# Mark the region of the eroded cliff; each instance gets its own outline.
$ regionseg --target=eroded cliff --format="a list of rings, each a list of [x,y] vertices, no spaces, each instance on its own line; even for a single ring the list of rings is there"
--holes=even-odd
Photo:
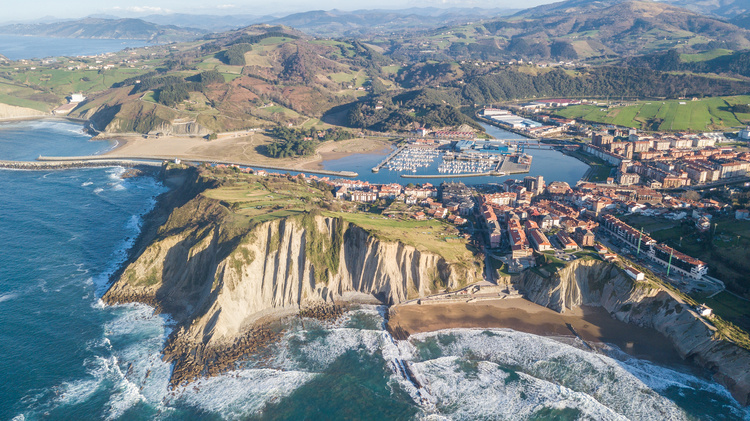
[[[651,282],[635,282],[615,265],[596,260],[579,259],[575,261],[548,277],[544,277],[533,271],[526,271],[512,280],[524,293],[527,299],[560,312],[582,305],[602,306],[614,317],[622,321],[655,329],[670,339],[676,349],[683,358],[692,360],[711,371],[716,379],[727,387],[738,401],[744,405],[750,404],[750,351],[720,337],[710,322],[701,317],[683,300]]]
[[[315,212],[264,221],[247,220],[232,212],[222,202],[199,195],[173,211],[152,240],[124,270],[102,299],[108,303],[143,302],[171,315],[179,324],[165,347],[165,357],[175,362],[173,383],[216,372],[232,363],[256,343],[259,335],[269,335],[258,330],[257,322],[265,316],[291,314],[302,308],[327,303],[339,303],[355,293],[371,296],[388,305],[446,290],[458,288],[475,281],[481,276],[481,267],[470,263],[449,263],[442,256],[396,241],[383,241],[365,230],[339,218],[327,217]]]

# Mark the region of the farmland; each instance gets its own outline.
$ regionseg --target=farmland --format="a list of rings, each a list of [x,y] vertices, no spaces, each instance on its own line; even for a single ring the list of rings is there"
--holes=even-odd
[[[556,115],[563,117],[598,123],[616,125],[635,128],[648,131],[696,131],[694,132],[734,129],[747,125],[750,120],[750,114],[733,113],[732,109],[733,105],[750,103],[750,96],[732,96],[690,100],[664,100],[638,101],[621,106],[591,105],[580,105],[568,107],[557,111]]]

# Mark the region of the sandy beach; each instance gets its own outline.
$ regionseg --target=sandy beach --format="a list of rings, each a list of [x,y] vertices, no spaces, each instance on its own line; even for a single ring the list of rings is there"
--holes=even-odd
[[[669,340],[655,330],[640,327],[619,321],[613,318],[601,307],[584,306],[561,314],[522,298],[510,298],[467,303],[463,302],[419,305],[398,305],[391,308],[389,326],[393,330],[403,329],[406,333],[411,334],[454,328],[506,328],[542,336],[561,337],[575,337],[566,324],[570,324],[581,337],[593,346],[603,343],[613,344],[632,356],[668,365],[686,365]]]
[[[120,135],[107,138],[118,142],[118,146],[102,155],[112,158],[150,158],[161,159],[165,157],[202,161],[223,161],[242,162],[248,165],[286,167],[292,170],[310,170],[323,169],[322,163],[327,160],[338,159],[357,153],[387,153],[391,145],[386,139],[376,138],[356,138],[337,142],[329,141],[321,143],[317,149],[315,155],[297,158],[271,158],[258,151],[275,140],[259,132],[240,137],[225,137],[209,141],[203,138],[193,137],[162,136],[145,138],[141,135]]]

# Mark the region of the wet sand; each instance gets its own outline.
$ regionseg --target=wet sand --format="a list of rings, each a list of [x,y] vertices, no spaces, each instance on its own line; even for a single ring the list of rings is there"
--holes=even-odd
[[[570,324],[585,341],[595,347],[602,343],[612,344],[632,356],[671,366],[686,366],[687,364],[678,354],[669,340],[654,329],[643,328],[616,320],[609,315],[607,311],[600,307],[584,306],[561,314],[522,298],[511,298],[469,303],[449,303],[418,305],[402,305],[392,307],[389,323],[390,330],[402,329],[404,333],[411,334],[454,328],[507,328],[518,331],[544,336],[574,338],[573,334],[566,324]]]

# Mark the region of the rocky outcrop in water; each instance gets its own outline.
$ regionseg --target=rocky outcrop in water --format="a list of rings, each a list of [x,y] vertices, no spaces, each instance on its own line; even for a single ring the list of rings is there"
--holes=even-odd
[[[246,340],[251,347],[261,339],[242,339],[267,317],[298,313],[301,309],[340,302],[350,296],[365,294],[387,304],[394,304],[447,289],[455,289],[474,281],[481,276],[481,269],[469,263],[447,263],[443,257],[399,242],[383,241],[364,230],[341,219],[312,214],[277,219],[254,224],[231,212],[218,201],[200,195],[174,210],[149,243],[138,252],[136,257],[122,272],[103,298],[108,304],[138,302],[153,305],[158,311],[170,314],[178,323],[165,348],[165,358],[176,362],[173,383],[179,383],[199,375],[215,374],[204,370],[207,365],[225,367],[245,353],[237,341]],[[225,361],[220,364],[212,363],[217,358]]]
[[[614,317],[622,321],[657,330],[668,338],[682,357],[693,361],[713,372],[716,380],[727,386],[737,400],[744,405],[750,404],[750,352],[731,342],[721,339],[710,322],[702,318],[687,304],[667,291],[652,283],[644,282],[634,282],[615,265],[595,260],[580,259],[571,263],[549,277],[544,277],[533,271],[527,271],[513,278],[512,282],[524,291],[525,297],[534,302],[560,312],[583,305],[602,306]]]

